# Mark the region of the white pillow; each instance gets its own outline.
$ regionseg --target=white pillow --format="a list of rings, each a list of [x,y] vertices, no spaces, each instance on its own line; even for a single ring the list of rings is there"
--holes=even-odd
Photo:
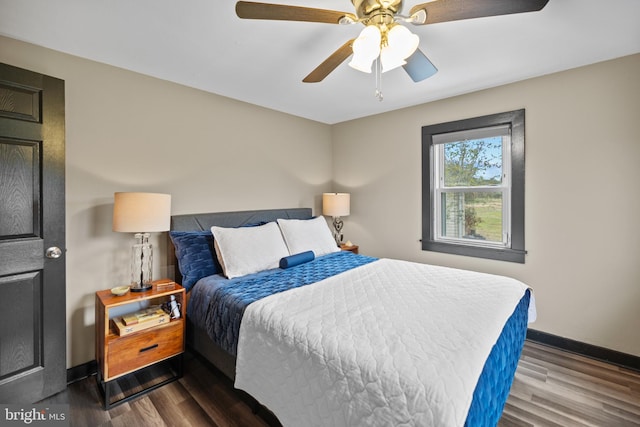
[[[273,268],[278,268],[280,259],[289,255],[287,248],[278,226],[274,221],[264,225],[251,227],[227,228],[215,226],[211,227],[218,259],[223,269],[224,275],[228,278],[232,278],[246,275]]]
[[[318,257],[326,254],[340,251],[335,241],[324,217],[320,216],[307,220],[285,219],[278,219],[277,221],[289,251],[292,255],[311,250]]]

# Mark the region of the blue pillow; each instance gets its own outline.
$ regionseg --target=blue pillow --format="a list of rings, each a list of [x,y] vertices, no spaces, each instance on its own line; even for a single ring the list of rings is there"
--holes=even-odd
[[[315,256],[313,251],[307,251],[281,258],[279,264],[279,268],[284,269],[290,268],[304,263],[309,262],[314,260]]]
[[[221,269],[215,255],[212,232],[208,231],[170,231],[170,236],[175,247],[175,252],[180,272],[182,275],[182,285],[188,292],[199,279],[215,274],[219,273]]]

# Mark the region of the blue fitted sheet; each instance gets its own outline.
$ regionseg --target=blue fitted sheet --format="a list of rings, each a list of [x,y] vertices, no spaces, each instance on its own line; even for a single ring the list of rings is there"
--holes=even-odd
[[[194,324],[208,333],[212,340],[230,354],[236,355],[240,324],[245,308],[251,303],[269,295],[313,283],[328,277],[374,261],[377,259],[348,252],[338,252],[317,258],[313,261],[285,270],[275,269],[236,279],[227,279],[219,275],[210,276],[200,280],[192,290],[188,311],[188,315]],[[465,426],[495,426],[500,418],[511,386],[526,334],[530,293],[527,291],[506,323],[500,336],[489,355],[475,389]]]

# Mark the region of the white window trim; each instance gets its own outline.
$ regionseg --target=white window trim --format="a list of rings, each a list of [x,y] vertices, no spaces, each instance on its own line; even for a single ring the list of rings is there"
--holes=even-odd
[[[500,185],[482,186],[462,186],[448,187],[444,186],[444,148],[446,144],[458,142],[463,138],[469,140],[477,140],[486,137],[493,137],[501,135],[494,135],[490,130],[482,128],[465,131],[459,138],[453,137],[441,138],[439,143],[434,143],[432,159],[432,165],[434,189],[434,199],[432,215],[433,220],[434,240],[445,242],[476,246],[496,248],[510,248],[511,224],[511,172],[511,134],[510,127],[502,137],[502,175]],[[443,219],[441,202],[443,193],[472,193],[470,192],[491,193],[502,193],[502,241],[486,241],[444,236],[442,232]],[[462,134],[463,132],[457,132],[454,134]]]

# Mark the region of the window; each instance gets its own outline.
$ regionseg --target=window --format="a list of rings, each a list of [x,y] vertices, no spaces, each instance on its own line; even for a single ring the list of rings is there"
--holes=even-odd
[[[426,250],[523,263],[525,254],[524,245],[524,109],[510,112],[422,127],[423,178],[423,225],[422,248]]]

